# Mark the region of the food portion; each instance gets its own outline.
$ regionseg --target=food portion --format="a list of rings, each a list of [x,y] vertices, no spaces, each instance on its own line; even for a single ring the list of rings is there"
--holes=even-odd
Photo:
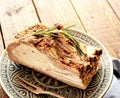
[[[90,46],[88,46],[82,43],[77,41],[69,32],[69,28],[72,26],[66,27],[61,26],[63,25],[55,24],[53,27],[49,28],[41,24],[40,24],[33,26],[21,32],[17,33],[12,41],[7,47],[7,53],[10,59],[17,63],[21,64],[34,70],[52,77],[69,85],[82,89],[86,89],[92,79],[92,78],[97,72],[99,66],[100,58],[101,53],[102,55],[102,50],[98,48]]]

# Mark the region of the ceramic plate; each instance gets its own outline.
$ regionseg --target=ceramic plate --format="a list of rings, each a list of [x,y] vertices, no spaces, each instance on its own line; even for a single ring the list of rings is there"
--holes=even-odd
[[[49,91],[57,93],[64,96],[66,98],[101,98],[105,93],[108,89],[110,85],[112,80],[113,70],[112,63],[109,55],[107,51],[101,43],[94,38],[89,35],[76,30],[70,30],[71,34],[79,40],[88,45],[89,45],[102,48],[103,52],[102,56],[101,57],[101,66],[97,73],[93,78],[90,84],[87,89],[83,91],[83,90],[73,87],[49,77],[45,75],[35,72],[30,69],[15,63],[15,62],[9,60],[9,59],[6,54],[6,51],[4,51],[1,57],[0,66],[0,81],[3,88],[10,98],[53,98],[52,96],[46,95],[36,95],[28,91],[20,86],[16,81],[16,75],[19,75],[28,81],[36,85],[40,86],[44,89]]]

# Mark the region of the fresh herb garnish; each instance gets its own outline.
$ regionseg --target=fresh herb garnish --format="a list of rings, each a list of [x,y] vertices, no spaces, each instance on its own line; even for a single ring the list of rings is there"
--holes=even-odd
[[[80,43],[71,35],[69,33],[69,28],[73,27],[74,26],[76,25],[72,25],[67,27],[66,27],[59,30],[58,31],[54,25],[54,27],[48,28],[44,30],[39,30],[37,31],[32,35],[36,36],[41,35],[45,36],[43,35],[53,35],[54,36],[55,35],[56,37],[58,32],[61,33],[72,42],[74,46],[78,52],[78,53],[80,56],[86,54],[81,50],[80,45]]]
[[[55,27],[50,27],[52,28],[48,28],[44,30],[43,29],[41,30],[36,31],[33,35],[35,36],[40,35],[48,35],[50,32],[51,31],[55,30]]]
[[[60,30],[60,34],[61,33],[67,37],[73,44],[74,46],[77,50],[79,55],[83,55],[85,53],[81,50],[80,45],[80,43],[71,35],[66,31]]]

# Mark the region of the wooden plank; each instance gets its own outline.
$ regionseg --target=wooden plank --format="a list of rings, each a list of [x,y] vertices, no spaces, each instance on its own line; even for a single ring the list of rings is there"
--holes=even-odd
[[[1,15],[0,18],[2,28],[3,34],[5,41],[6,45],[8,43],[15,33],[21,30],[22,30],[27,27],[33,25],[37,23],[39,23],[37,16],[35,12],[35,10],[31,0],[0,0],[3,2],[0,2],[0,10],[1,8],[0,15]]]
[[[83,0],[85,1],[77,0],[71,0],[71,1],[75,8],[85,27],[88,32],[94,36],[104,44],[108,50],[111,55],[112,56],[120,58],[120,49],[117,47],[120,47],[120,32],[119,34],[120,28],[120,22],[108,4],[105,0],[92,0],[92,2],[89,0]]]
[[[70,0],[34,0],[34,4],[35,4],[39,15],[42,23],[48,26],[50,26],[56,23],[60,23],[66,25],[71,25],[76,24],[75,28],[77,28],[81,30],[84,30],[79,19],[74,10],[72,6],[69,1]]]
[[[0,56],[1,54],[4,49],[2,40],[1,33],[0,31]]]
[[[3,90],[0,84],[0,98],[9,98]]]
[[[113,11],[116,15],[120,21],[120,0],[107,0],[108,3],[113,10]]]

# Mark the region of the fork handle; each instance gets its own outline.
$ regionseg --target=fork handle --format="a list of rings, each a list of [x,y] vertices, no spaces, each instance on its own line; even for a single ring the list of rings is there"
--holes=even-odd
[[[48,94],[58,98],[64,98],[64,97],[55,93],[54,93],[47,91],[42,91],[39,93],[44,94]]]

